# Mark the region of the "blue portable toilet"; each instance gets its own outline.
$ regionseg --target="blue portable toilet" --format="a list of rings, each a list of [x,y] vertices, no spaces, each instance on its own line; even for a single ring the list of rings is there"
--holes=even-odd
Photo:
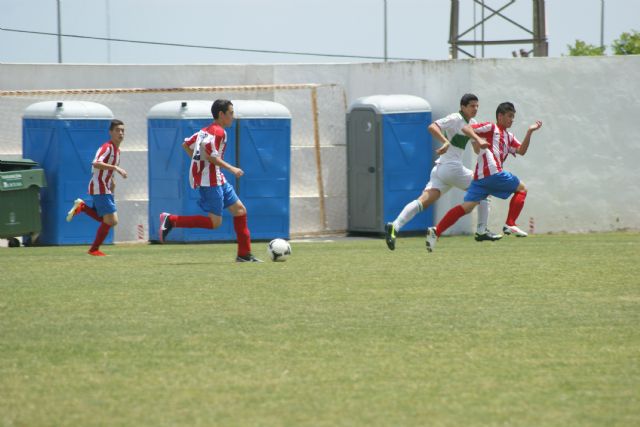
[[[420,97],[408,95],[376,95],[357,99],[349,107],[347,119],[348,232],[384,232],[384,224],[394,220],[406,204],[419,196],[427,182],[433,163],[431,137],[427,129],[431,121],[431,108],[428,102]],[[433,207],[431,207],[404,226],[403,231],[424,230],[433,224]]]
[[[91,164],[99,147],[110,139],[108,131],[113,114],[109,108],[98,103],[82,101],[47,101],[33,104],[26,108],[23,115],[23,156],[34,160],[44,169],[48,187],[41,189],[42,230],[37,243],[48,245],[89,244],[93,242],[98,224],[86,215],[77,215],[71,223],[67,223],[65,218],[75,199],[79,197],[91,204],[91,199],[87,197],[88,185],[91,178]],[[114,239],[111,231],[104,243],[111,243]]]
[[[247,208],[252,239],[289,238],[289,203],[291,119],[289,111],[282,105],[268,101],[233,100],[236,121],[226,130],[228,140],[224,159],[231,164],[243,169],[245,174],[238,180],[228,171],[223,171],[225,176]],[[153,106],[148,115],[149,161],[149,209],[150,241],[159,240],[159,213],[166,212],[182,215],[203,215],[197,203],[200,193],[190,188],[188,176],[190,160],[181,147],[184,138],[209,125],[212,121],[211,111],[212,101],[169,101]],[[168,241],[185,242],[223,240],[236,240],[232,216],[224,210],[222,227],[215,230],[175,228],[168,237]]]

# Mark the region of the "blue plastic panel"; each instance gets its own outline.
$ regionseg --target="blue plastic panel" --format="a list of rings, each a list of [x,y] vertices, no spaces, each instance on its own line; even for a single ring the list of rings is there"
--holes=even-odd
[[[86,215],[78,215],[68,224],[65,219],[68,211],[77,197],[83,198],[88,204],[93,204],[87,192],[91,176],[91,163],[98,148],[110,139],[108,131],[111,119],[62,120],[42,119],[23,119],[23,156],[35,160],[44,169],[48,185],[41,190],[42,230],[38,242],[46,245],[89,244],[94,241],[98,223]],[[111,231],[104,243],[111,243],[114,239]]]
[[[291,119],[239,119],[238,124],[239,148],[239,165],[245,173],[239,180],[236,190],[247,209],[248,215],[248,223],[252,239],[258,239],[289,238],[290,206],[289,200],[290,188],[290,171]]]
[[[394,220],[406,204],[419,196],[428,182],[433,160],[431,137],[426,127],[431,123],[431,112],[425,112],[415,113],[388,114],[382,116],[383,160],[383,217],[385,223]],[[428,227],[433,225],[433,205],[421,213],[403,227],[403,231],[411,231],[424,230]]]

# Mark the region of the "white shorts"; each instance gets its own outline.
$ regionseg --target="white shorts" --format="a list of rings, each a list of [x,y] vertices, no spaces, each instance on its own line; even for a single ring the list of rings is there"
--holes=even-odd
[[[473,172],[461,163],[441,163],[434,166],[431,172],[430,179],[425,188],[425,190],[435,189],[439,190],[442,194],[446,193],[452,186],[462,190],[466,190],[472,182],[473,176]]]

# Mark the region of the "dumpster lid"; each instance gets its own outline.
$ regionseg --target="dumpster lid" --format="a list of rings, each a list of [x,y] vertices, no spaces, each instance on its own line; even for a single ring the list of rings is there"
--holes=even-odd
[[[417,96],[409,95],[371,95],[373,96],[362,97],[355,100],[350,106],[348,112],[350,112],[355,109],[372,109],[379,114],[398,113],[423,112],[431,112],[431,105],[425,100]]]
[[[197,100],[188,100],[184,101],[169,101],[157,104],[150,109],[147,115],[148,119],[212,119],[211,108],[213,101]],[[291,118],[291,114],[287,108],[281,104],[272,101],[256,100],[231,100],[234,106],[235,117],[239,119],[252,118],[262,118],[266,119],[277,118]]]
[[[107,107],[98,103],[86,101],[45,101],[32,104],[24,110],[23,118],[32,119],[113,119],[113,112]]]
[[[38,163],[30,159],[10,157],[0,156],[0,172],[8,168],[12,170],[19,166],[23,169],[30,169],[35,166],[38,166]]]

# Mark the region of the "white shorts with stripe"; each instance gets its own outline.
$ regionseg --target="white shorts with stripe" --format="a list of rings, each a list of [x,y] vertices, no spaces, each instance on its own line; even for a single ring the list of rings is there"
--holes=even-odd
[[[455,187],[465,191],[468,188],[473,178],[473,172],[462,164],[457,162],[452,162],[448,163],[444,163],[436,164],[433,168],[430,175],[430,179],[425,188],[425,190],[435,189],[439,190],[442,194],[446,193],[451,187]]]

